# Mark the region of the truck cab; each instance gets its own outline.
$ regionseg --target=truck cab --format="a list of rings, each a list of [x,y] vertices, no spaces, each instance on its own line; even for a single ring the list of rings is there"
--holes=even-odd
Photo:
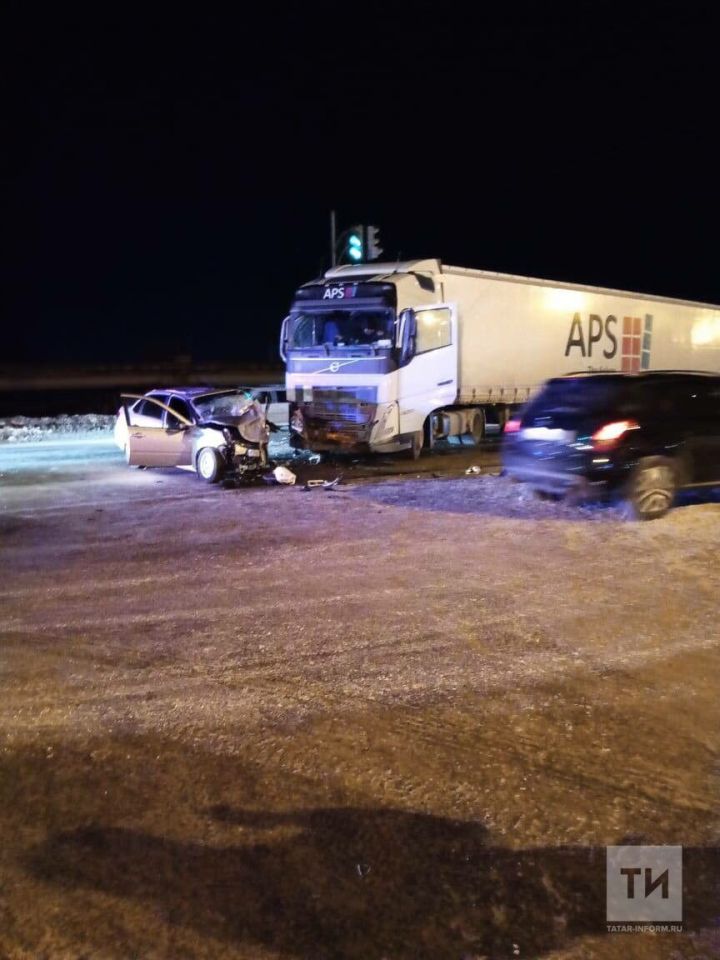
[[[452,412],[458,393],[458,330],[456,305],[444,301],[441,267],[437,259],[403,263],[344,266],[329,270],[323,278],[304,285],[297,291],[282,329],[280,350],[286,365],[286,384],[290,406],[291,441],[296,447],[318,450],[389,453],[406,450],[416,456],[433,437],[429,418],[438,411]],[[456,417],[458,432],[471,432],[472,416]]]

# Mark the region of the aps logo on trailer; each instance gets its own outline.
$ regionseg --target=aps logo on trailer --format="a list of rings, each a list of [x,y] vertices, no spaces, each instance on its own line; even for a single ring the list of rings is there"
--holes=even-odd
[[[573,351],[578,352],[584,358],[593,356],[593,347],[597,348],[596,357],[601,350],[603,358],[610,360],[617,356],[620,346],[621,372],[633,372],[649,369],[653,322],[653,317],[647,313],[644,317],[623,317],[621,329],[617,317],[611,314],[604,318],[596,314],[589,314],[584,322],[580,313],[575,313],[572,319],[565,348],[565,357],[575,355]]]

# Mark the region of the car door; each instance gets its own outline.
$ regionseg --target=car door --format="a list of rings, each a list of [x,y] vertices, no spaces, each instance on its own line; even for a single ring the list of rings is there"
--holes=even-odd
[[[274,424],[283,429],[288,429],[289,425],[289,406],[287,401],[285,388],[273,388],[269,391],[270,397],[267,412],[267,418]]]
[[[180,467],[187,467],[192,466],[193,442],[195,430],[196,416],[189,403],[181,397],[171,396],[168,401],[168,409],[165,413],[164,426],[169,437],[173,437],[175,433],[180,433],[182,437],[182,442],[179,447],[179,459],[174,465]]]
[[[127,444],[127,463],[136,466],[178,466],[189,465],[191,461],[192,439],[192,422],[180,412],[174,411],[165,403],[155,397],[144,397],[145,403],[142,409],[143,425],[130,422]],[[137,395],[123,394],[123,399],[138,399]],[[157,408],[157,416],[153,415]]]
[[[694,473],[694,483],[720,483],[720,381],[713,378],[698,378],[688,389],[688,404],[691,408],[690,416],[691,420],[692,442]]]

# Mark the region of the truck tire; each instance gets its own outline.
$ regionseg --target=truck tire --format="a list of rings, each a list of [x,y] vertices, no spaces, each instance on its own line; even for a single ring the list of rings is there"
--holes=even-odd
[[[470,434],[475,444],[479,445],[485,437],[485,417],[483,411],[477,410],[474,414],[471,421]]]
[[[413,460],[417,460],[421,455],[424,444],[424,430],[413,432],[411,446],[408,451],[408,456]]]
[[[204,447],[198,453],[196,459],[196,467],[198,475],[204,480],[209,483],[217,483],[221,478],[223,471],[223,462],[217,450],[211,447]]]
[[[648,457],[638,463],[632,472],[624,490],[624,513],[629,519],[646,520],[656,519],[665,515],[672,506],[677,488],[676,470],[671,460],[660,457]]]

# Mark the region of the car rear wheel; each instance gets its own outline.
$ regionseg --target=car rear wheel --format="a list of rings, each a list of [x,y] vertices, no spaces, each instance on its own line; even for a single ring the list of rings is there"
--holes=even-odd
[[[672,506],[677,487],[674,467],[670,461],[660,458],[648,458],[637,465],[628,482],[625,499],[626,511],[631,518],[642,520],[656,519],[665,515]]]
[[[223,469],[223,463],[218,451],[211,447],[207,447],[200,450],[196,459],[197,474],[204,480],[209,483],[215,483],[219,481],[222,475]]]

